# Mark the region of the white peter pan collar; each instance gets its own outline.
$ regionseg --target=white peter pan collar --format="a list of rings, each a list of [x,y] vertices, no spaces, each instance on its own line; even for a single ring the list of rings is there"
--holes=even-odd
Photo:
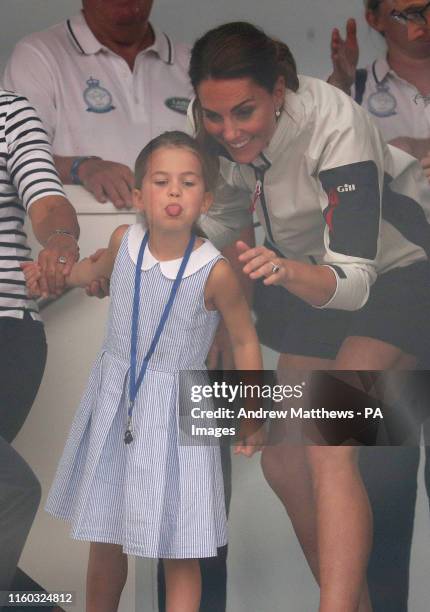
[[[218,250],[208,240],[204,239],[204,243],[192,252],[183,276],[187,277],[193,274],[220,254]],[[160,261],[155,258],[150,251],[148,244],[144,253],[142,265],[142,270],[148,270],[158,264],[162,273],[166,278],[175,279],[177,275],[182,259],[182,258],[166,261]],[[131,226],[128,236],[128,251],[132,261],[136,264],[141,243],[146,231],[145,225],[138,223]]]

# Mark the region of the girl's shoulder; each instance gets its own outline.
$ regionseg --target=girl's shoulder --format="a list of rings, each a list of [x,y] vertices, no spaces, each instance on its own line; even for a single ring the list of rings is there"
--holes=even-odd
[[[215,293],[219,291],[228,291],[230,286],[233,284],[235,285],[237,280],[236,275],[229,261],[220,254],[220,256],[214,263],[207,278],[206,287],[206,293]]]
[[[111,236],[108,249],[109,248],[113,255],[115,257],[118,252],[125,235],[131,226],[125,224],[116,228],[113,232]]]

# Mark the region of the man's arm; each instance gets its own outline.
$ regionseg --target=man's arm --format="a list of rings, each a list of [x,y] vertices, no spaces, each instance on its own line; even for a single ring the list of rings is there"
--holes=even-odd
[[[47,55],[52,52],[41,45],[36,45],[25,39],[17,44],[6,67],[3,80],[3,84],[6,89],[25,95],[36,109],[42,121],[50,142],[54,143],[56,132],[60,128],[57,123],[57,107],[55,77],[49,64]],[[134,185],[134,178],[132,170],[126,166],[115,161],[91,158],[84,161],[81,159],[89,155],[83,147],[78,156],[54,156],[55,165],[63,183],[68,184],[79,182],[94,196],[97,201],[103,203],[111,201],[116,208],[131,208],[131,191]],[[75,178],[71,175],[74,162],[78,164],[75,170]],[[111,157],[115,156],[114,150]]]
[[[82,155],[78,157],[54,155],[55,164],[63,184],[82,184],[95,198],[98,202],[103,203],[111,201],[117,209],[132,207],[131,192],[134,186],[134,175],[130,168],[123,164],[98,158],[90,157],[86,158],[84,151]]]

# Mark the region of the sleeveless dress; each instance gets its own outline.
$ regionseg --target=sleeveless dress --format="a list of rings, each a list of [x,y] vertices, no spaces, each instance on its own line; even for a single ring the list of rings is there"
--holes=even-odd
[[[199,558],[216,556],[218,547],[226,545],[227,535],[222,471],[219,445],[186,445],[180,442],[179,370],[205,370],[205,360],[219,321],[219,313],[205,309],[204,290],[209,273],[222,256],[208,240],[192,252],[167,321],[136,397],[133,412],[133,443],[126,445],[124,441],[128,407],[131,325],[135,270],[138,252],[145,231],[142,225],[136,224],[127,230],[119,249],[111,279],[111,300],[106,337],[90,376],[89,382],[74,420],[45,508],[53,515],[71,522],[73,538],[122,545],[124,553],[153,558]],[[138,371],[153,337],[182,259],[159,263],[152,255],[147,245],[143,259],[137,349],[137,367]]]

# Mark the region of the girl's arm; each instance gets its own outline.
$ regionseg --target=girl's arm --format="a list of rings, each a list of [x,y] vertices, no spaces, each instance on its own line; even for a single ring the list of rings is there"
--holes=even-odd
[[[108,247],[94,260],[91,258],[86,258],[78,262],[73,264],[70,274],[64,279],[67,287],[87,287],[91,282],[105,278],[110,278],[117,253],[123,236],[128,227],[124,225],[117,228],[112,235]],[[43,285],[42,283],[44,275],[41,267],[38,262],[25,262],[20,265],[23,270],[26,282],[27,290],[29,297],[48,297],[47,293],[43,291]]]
[[[213,267],[206,286],[205,297],[208,308],[213,307],[219,311],[228,332],[232,345],[235,367],[239,370],[259,370],[263,368],[259,343],[247,303],[236,276],[230,265],[225,260],[221,260]]]
[[[92,282],[101,278],[110,278],[113,268],[116,256],[124,234],[128,228],[126,224],[115,229],[110,239],[108,247],[96,261],[86,258],[73,265],[70,275],[66,277],[66,285],[70,287],[87,287]]]
[[[220,312],[231,341],[235,366],[239,370],[262,370],[263,366],[259,342],[252,320],[250,310],[235,273],[228,262],[222,259],[214,267],[207,282],[205,294],[206,302],[209,308],[214,307]],[[262,426],[263,422],[253,419],[242,419],[235,449],[235,454],[242,454],[249,457],[262,448],[265,441],[265,431]],[[251,378],[250,383],[258,384],[254,373],[250,373]],[[247,405],[255,403],[251,401],[246,401]]]

